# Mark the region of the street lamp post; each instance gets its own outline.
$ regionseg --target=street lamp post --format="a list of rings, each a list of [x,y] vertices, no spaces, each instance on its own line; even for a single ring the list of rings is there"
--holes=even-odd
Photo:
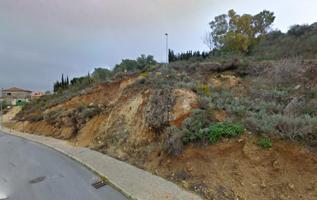
[[[166,68],[169,62],[169,53],[168,40],[168,33],[165,33],[166,39]]]

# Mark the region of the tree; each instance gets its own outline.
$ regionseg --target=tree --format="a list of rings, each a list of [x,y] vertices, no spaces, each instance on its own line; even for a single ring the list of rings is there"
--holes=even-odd
[[[169,50],[168,54],[169,52],[168,57],[170,63],[178,60],[177,59],[177,58],[173,50],[169,49]]]
[[[305,34],[306,33],[310,31],[311,28],[312,27],[306,24],[303,25],[295,25],[291,26],[287,33],[288,35],[298,37]]]
[[[262,36],[267,34],[270,31],[272,23],[274,22],[275,18],[274,13],[266,10],[265,10],[254,16],[253,17],[253,25],[255,29],[256,33],[257,33]]]
[[[123,59],[120,64],[117,64],[114,69],[115,72],[119,72],[134,71],[138,68],[138,64],[136,60],[127,59]]]
[[[211,33],[210,34],[212,38],[215,48],[219,50],[223,50],[232,51],[240,53],[247,54],[252,46],[256,45],[263,40],[270,30],[273,23],[275,19],[274,13],[269,11],[265,10],[253,16],[249,14],[245,14],[241,16],[237,14],[234,10],[229,10],[227,14],[220,15],[214,18],[214,20],[210,22]]]
[[[224,48],[230,51],[242,53],[247,53],[249,48],[250,47],[252,42],[250,38],[247,36],[243,34],[239,33],[235,33],[232,31],[231,31],[227,33],[224,39],[225,43]]]
[[[95,68],[93,73],[92,74],[93,79],[98,82],[106,81],[107,80],[111,77],[112,73],[109,69],[103,68]]]
[[[66,80],[65,81],[64,76],[62,73],[61,81],[56,81],[53,86],[54,93],[55,92],[57,92],[68,88],[69,86],[69,80],[68,75]]]
[[[141,56],[137,58],[138,68],[140,70],[144,70],[146,67],[155,65],[156,64],[158,63],[155,61],[153,56],[151,55],[145,56],[147,55],[142,54]]]
[[[61,87],[64,87],[65,84],[64,79],[64,75],[62,73],[61,82]]]
[[[214,44],[212,34],[210,32],[206,32],[208,33],[205,33],[205,35],[203,39],[203,43],[209,48],[209,52],[210,50],[211,52],[214,47]]]
[[[210,52],[190,51],[180,53],[176,54],[175,55],[174,51],[169,49],[169,62],[173,62],[182,60],[199,59],[205,59],[209,56]]]
[[[222,48],[224,43],[224,38],[229,28],[228,19],[227,21],[228,16],[224,14],[222,15],[216,16],[214,20],[209,23],[211,30],[212,28],[211,34],[210,32],[215,48]]]
[[[158,63],[155,61],[153,56],[151,55],[145,56],[147,55],[142,55],[135,60],[129,59],[125,59],[121,61],[121,63],[116,65],[114,69],[114,72],[133,72],[141,70],[141,71],[146,69],[146,68],[154,65]]]

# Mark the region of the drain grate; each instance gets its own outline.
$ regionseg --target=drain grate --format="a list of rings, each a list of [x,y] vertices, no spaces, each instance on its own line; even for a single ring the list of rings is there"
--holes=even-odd
[[[98,189],[104,186],[106,186],[106,182],[104,180],[100,180],[95,182],[91,185],[96,189]]]
[[[42,177],[38,177],[29,181],[30,184],[34,184],[44,181],[46,178],[46,176],[40,176]]]

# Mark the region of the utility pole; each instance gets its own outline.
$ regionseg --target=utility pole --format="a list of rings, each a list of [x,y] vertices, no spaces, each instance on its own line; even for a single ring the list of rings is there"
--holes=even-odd
[[[165,33],[166,39],[166,68],[169,62],[169,49],[168,45],[169,47],[168,42],[168,33]]]

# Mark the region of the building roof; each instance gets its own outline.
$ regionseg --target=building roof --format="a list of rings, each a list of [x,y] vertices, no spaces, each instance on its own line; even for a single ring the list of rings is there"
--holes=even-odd
[[[44,96],[46,94],[43,92],[35,92],[31,95],[34,96]]]
[[[23,92],[32,93],[32,91],[19,88],[15,87],[13,87],[11,88],[2,90],[5,92]]]

